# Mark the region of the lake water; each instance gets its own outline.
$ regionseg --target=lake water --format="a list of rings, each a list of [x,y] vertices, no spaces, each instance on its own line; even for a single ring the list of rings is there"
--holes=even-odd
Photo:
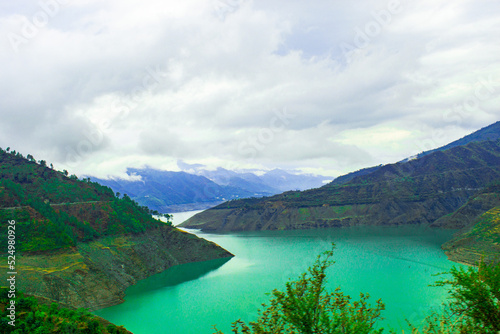
[[[424,318],[431,307],[439,307],[446,297],[446,292],[441,288],[429,287],[437,278],[432,275],[449,270],[455,263],[448,261],[440,245],[451,238],[453,231],[443,231],[420,226],[393,227],[372,227],[295,231],[270,231],[221,234],[209,234],[196,231],[197,235],[215,242],[233,253],[235,257],[229,260],[219,260],[181,265],[142,281],[126,290],[126,303],[94,312],[118,325],[123,325],[135,334],[163,333],[168,334],[196,334],[213,333],[213,325],[229,334],[231,322],[240,319],[247,321],[255,320],[260,305],[270,299],[266,294],[276,288],[281,290],[290,278],[295,279],[313,263],[318,254],[331,248],[332,241],[337,245],[334,255],[335,264],[327,270],[328,286],[331,291],[340,286],[344,293],[357,299],[360,292],[370,293],[373,303],[380,297],[385,304],[383,327],[399,329],[406,328],[405,318],[416,324]],[[175,225],[188,218],[192,213],[173,214]]]

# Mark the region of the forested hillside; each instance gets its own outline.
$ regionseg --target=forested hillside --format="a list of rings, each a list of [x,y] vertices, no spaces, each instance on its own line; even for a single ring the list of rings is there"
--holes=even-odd
[[[77,241],[89,241],[101,236],[143,232],[148,229],[165,224],[152,218],[150,210],[146,207],[138,205],[127,196],[118,199],[111,189],[88,180],[80,181],[74,176],[67,177],[67,172],[60,172],[47,167],[44,161],[36,162],[31,156],[24,158],[21,154],[14,151],[9,153],[2,150],[0,154],[0,220],[4,225],[9,219],[17,222],[17,237],[24,241],[19,245],[19,251],[43,251],[75,246]],[[0,233],[7,233],[5,227]]]
[[[4,257],[0,278],[5,281],[7,271],[7,232],[15,230],[15,268],[19,275],[15,287],[31,295],[39,296],[74,308],[83,307],[93,310],[113,305],[122,302],[125,289],[137,281],[148,277],[175,265],[189,262],[228,258],[233,255],[213,243],[181,231],[167,223],[154,219],[148,207],[140,206],[126,195],[121,198],[116,197],[112,190],[86,179],[82,181],[64,171],[60,172],[48,167],[45,161],[37,161],[30,155],[26,158],[14,151],[0,150],[0,223],[1,253]],[[8,224],[16,229],[7,229]]]
[[[117,326],[104,319],[94,315],[84,309],[75,310],[62,307],[56,303],[45,304],[34,297],[26,296],[22,293],[18,293],[16,298],[17,308],[17,319],[12,322],[15,326],[9,325],[10,317],[9,319],[10,312],[8,308],[10,305],[9,290],[3,287],[0,291],[0,333],[4,334],[11,333],[48,333],[71,334],[133,334],[121,326]]]

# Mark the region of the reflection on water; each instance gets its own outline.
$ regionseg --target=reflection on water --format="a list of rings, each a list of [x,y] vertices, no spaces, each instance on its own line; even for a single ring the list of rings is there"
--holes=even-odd
[[[150,277],[148,279],[139,281],[136,285],[132,286],[127,290],[127,294],[139,294],[148,293],[154,290],[161,289],[197,279],[209,274],[223,265],[232,258],[224,258],[222,259],[217,259],[209,261],[197,262],[178,265],[170,268],[163,272]]]

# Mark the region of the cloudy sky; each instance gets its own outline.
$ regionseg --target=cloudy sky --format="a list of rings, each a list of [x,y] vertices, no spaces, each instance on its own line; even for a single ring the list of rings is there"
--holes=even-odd
[[[241,0],[17,0],[0,2],[0,146],[32,155],[78,175],[122,175],[127,167],[148,166],[178,171],[177,161],[236,169],[269,169],[277,167],[334,176],[364,167],[397,161],[422,151],[441,146],[500,119],[500,2],[496,0],[361,0],[357,1]]]

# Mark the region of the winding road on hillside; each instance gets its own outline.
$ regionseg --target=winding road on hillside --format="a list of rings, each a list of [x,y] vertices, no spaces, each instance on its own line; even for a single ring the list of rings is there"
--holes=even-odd
[[[48,204],[52,207],[53,206],[55,206],[72,205],[85,204],[106,203],[110,201],[87,201],[85,202],[74,202],[62,203]],[[0,208],[0,209],[5,210],[13,210],[25,208],[30,207],[28,206],[18,206],[16,207],[6,207]]]

